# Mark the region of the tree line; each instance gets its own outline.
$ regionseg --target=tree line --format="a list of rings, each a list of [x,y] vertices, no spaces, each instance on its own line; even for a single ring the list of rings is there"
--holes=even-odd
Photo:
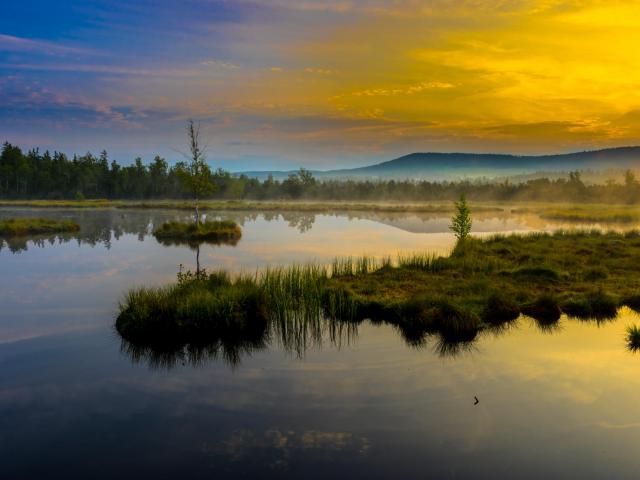
[[[508,181],[494,182],[483,180],[438,181],[412,180],[316,179],[309,170],[301,169],[282,181],[270,177],[262,181],[245,175],[234,175],[221,169],[211,171],[207,166],[198,176],[202,199],[298,200],[409,201],[454,200],[464,193],[470,201],[549,201],[623,203],[640,203],[640,185],[633,172],[627,170],[622,183],[611,180],[603,184],[588,184],[583,181],[579,171],[570,172],[567,178],[551,179],[543,178],[517,183]],[[90,153],[70,158],[63,153],[32,149],[25,153],[18,147],[5,141],[0,154],[0,197],[7,199],[81,199],[88,198],[128,199],[193,198],[193,193],[184,178],[189,178],[191,168],[188,162],[178,162],[172,165],[158,155],[147,165],[138,157],[128,166],[109,159],[106,150],[96,156]]]

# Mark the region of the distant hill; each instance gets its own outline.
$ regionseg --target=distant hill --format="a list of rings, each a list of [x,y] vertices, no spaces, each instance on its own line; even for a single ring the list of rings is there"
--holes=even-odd
[[[526,156],[503,154],[463,153],[413,153],[395,159],[364,167],[324,171],[312,171],[315,176],[321,178],[341,178],[404,179],[408,178],[441,180],[465,177],[469,178],[486,177],[506,177],[532,174],[536,172],[556,172],[574,170],[617,170],[629,168],[636,169],[640,168],[640,147],[632,146],[563,154]],[[263,179],[270,174],[277,178],[283,178],[296,171],[256,171],[252,172],[241,172],[248,176]]]

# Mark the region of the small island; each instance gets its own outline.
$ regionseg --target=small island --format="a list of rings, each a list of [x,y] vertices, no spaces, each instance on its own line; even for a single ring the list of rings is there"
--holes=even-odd
[[[480,331],[499,327],[523,314],[535,319],[542,327],[555,324],[563,313],[570,317],[599,322],[614,318],[621,305],[640,310],[640,296],[635,279],[639,273],[636,260],[640,255],[640,233],[633,231],[625,233],[574,232],[559,231],[553,234],[539,234],[499,236],[482,239],[469,237],[459,242],[450,256],[440,257],[422,254],[392,259],[375,260],[370,258],[336,260],[332,266],[311,265],[269,269],[250,276],[231,278],[226,272],[181,274],[176,285],[153,289],[145,288],[131,291],[121,305],[115,326],[123,338],[144,343],[171,340],[186,344],[203,340],[207,335],[231,329],[241,331],[253,325],[262,329],[265,322],[315,321],[320,320],[358,322],[364,319],[387,322],[398,327],[405,338],[418,340],[425,335],[435,334],[448,341],[472,341]]]
[[[0,220],[0,235],[7,237],[14,237],[30,235],[66,233],[75,232],[79,231],[80,227],[77,222],[70,220],[58,220],[46,218],[11,218]]]
[[[194,242],[200,241],[204,242],[235,243],[241,238],[242,233],[241,229],[235,222],[228,220],[223,221],[185,222],[170,221],[163,224],[153,231],[154,236],[159,240]]]

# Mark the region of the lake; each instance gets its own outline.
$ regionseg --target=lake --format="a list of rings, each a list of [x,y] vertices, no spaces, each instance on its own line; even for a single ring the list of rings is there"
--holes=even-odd
[[[625,326],[640,321],[632,311],[624,308],[615,322],[598,323],[562,318],[557,328],[549,330],[524,317],[504,331],[482,333],[476,341],[457,349],[428,338],[418,342],[406,339],[392,326],[367,322],[338,329],[325,325],[287,337],[274,335],[249,345],[224,345],[219,349],[180,356],[159,356],[124,345],[113,328],[119,300],[130,287],[171,283],[179,269],[195,269],[196,251],[185,246],[163,246],[150,235],[153,224],[188,217],[188,212],[161,210],[41,210],[0,208],[0,216],[50,216],[76,219],[82,227],[78,234],[4,242],[0,251],[0,478],[108,478],[119,477],[190,478],[541,478],[636,478],[640,465],[637,449],[640,436],[640,356],[625,349]],[[311,262],[328,263],[335,257],[368,254],[379,257],[426,250],[446,255],[454,244],[447,215],[350,212],[335,215],[300,213],[211,212],[208,217],[237,220],[244,230],[237,246],[201,246],[199,258],[201,267],[251,273],[264,266]],[[544,231],[568,227],[534,215],[499,212],[474,215],[474,234]]]

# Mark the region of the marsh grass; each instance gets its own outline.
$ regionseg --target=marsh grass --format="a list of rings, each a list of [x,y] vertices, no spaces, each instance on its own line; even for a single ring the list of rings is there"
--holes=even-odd
[[[438,203],[400,202],[350,202],[305,200],[295,201],[263,201],[241,200],[205,200],[200,203],[200,210],[215,210],[238,211],[254,210],[259,211],[299,211],[317,213],[328,213],[347,210],[391,213],[395,212],[402,213],[412,212],[419,213],[451,213],[454,209],[449,202]],[[193,210],[193,205],[189,202],[174,200],[158,201],[121,201],[114,204],[119,208],[156,208]],[[503,208],[490,204],[474,206],[474,212],[503,212]]]
[[[71,220],[57,220],[45,218],[10,218],[5,220],[0,220],[0,235],[8,237],[14,237],[30,235],[66,233],[79,231],[80,227],[79,224]]]
[[[242,234],[241,229],[235,222],[229,220],[217,221],[208,221],[197,223],[193,222],[183,222],[171,221],[163,224],[154,230],[153,235],[160,241],[166,242],[193,241],[199,241],[226,242],[237,243]]]
[[[327,201],[308,200],[284,201],[228,200],[202,200],[198,209],[202,211],[220,210],[227,211],[253,211],[330,213],[344,211],[377,212],[384,213],[439,213],[448,214],[454,211],[450,202],[411,202],[391,201],[387,202]],[[55,208],[108,208],[131,209],[154,209],[193,210],[193,202],[189,201],[168,199],[164,200],[121,200],[91,199],[89,200],[0,200],[0,207]],[[479,213],[504,212],[503,208],[491,203],[474,205],[474,212]]]
[[[618,308],[620,304],[613,296],[602,290],[595,290],[584,294],[575,296],[565,301],[561,309],[570,316],[585,319],[592,319],[597,321],[610,320],[616,317]]]
[[[542,294],[542,295],[522,305],[522,313],[534,319],[539,326],[547,326],[556,324],[560,318],[562,313],[560,308],[559,303],[555,297],[549,294]]]
[[[630,223],[640,221],[640,209],[636,206],[615,206],[596,205],[581,207],[573,206],[561,208],[554,208],[543,210],[540,214],[541,218],[552,220],[571,222],[593,222],[616,223]]]
[[[640,350],[640,327],[636,325],[631,325],[626,328],[626,334],[627,346],[630,351],[636,352]]]
[[[115,206],[115,202],[105,199],[94,199],[92,200],[0,200],[0,207],[17,207],[40,208],[109,208]]]
[[[223,271],[209,275],[204,271],[196,274],[189,272],[180,275],[178,282],[171,286],[156,288],[140,288],[129,291],[120,305],[116,328],[126,339],[145,345],[182,345],[196,340],[202,335],[214,338],[220,338],[228,335],[245,334],[249,336],[264,331],[267,318],[261,291],[252,280],[242,277],[232,280]]]
[[[631,223],[640,221],[640,206],[633,204],[607,204],[603,203],[583,204],[571,203],[565,204],[541,203],[509,209],[512,214],[530,213],[536,214],[544,219],[574,223]]]
[[[364,319],[389,323],[397,327],[408,342],[418,346],[434,335],[445,344],[474,341],[482,330],[500,332],[522,313],[533,318],[541,328],[554,329],[562,312],[574,318],[602,321],[614,318],[621,305],[639,308],[640,236],[630,233],[572,232],[561,231],[551,234],[498,236],[481,239],[469,238],[457,245],[450,256],[440,257],[422,254],[398,257],[396,261],[368,257],[339,259],[327,266],[311,265],[272,268],[233,280],[223,273],[183,278],[176,285],[159,289],[140,289],[130,293],[121,306],[117,327],[122,334],[144,339],[170,334],[175,338],[206,337],[207,333],[250,324],[256,318],[268,325],[268,331],[290,351],[301,353],[319,342],[330,329],[338,330],[340,325],[355,325]]]

